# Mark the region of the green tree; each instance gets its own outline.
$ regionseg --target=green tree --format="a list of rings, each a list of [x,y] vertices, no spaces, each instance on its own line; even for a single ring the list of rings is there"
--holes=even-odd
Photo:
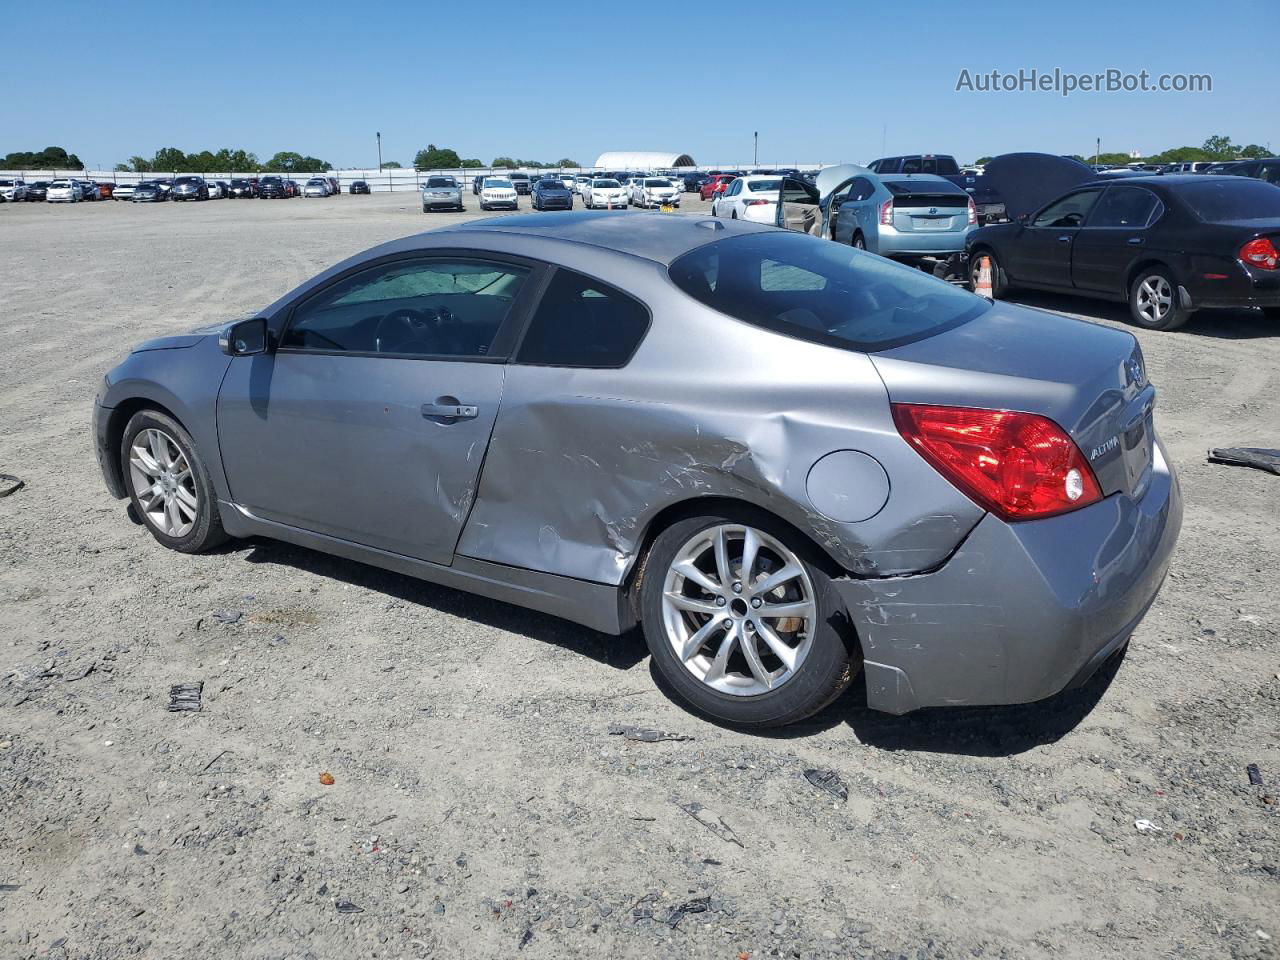
[[[148,172],[152,169],[150,161],[143,157],[134,155],[128,160],[128,169],[134,172]]]
[[[402,165],[396,161],[384,161],[381,166],[386,169],[401,169]]]
[[[262,167],[265,171],[290,173],[295,172],[319,172],[331,170],[331,165],[327,162],[311,156],[305,156],[293,151],[281,151],[272,156]]]
[[[571,168],[580,169],[581,165],[577,161],[566,158],[562,158],[556,162],[555,166],[562,168]]]
[[[1239,156],[1246,159],[1259,159],[1269,156],[1269,151],[1263,146],[1256,144],[1249,144],[1239,150]]]
[[[984,156],[979,158],[975,161],[975,165],[984,165],[990,162],[994,158],[990,156]]]
[[[1233,159],[1237,154],[1229,136],[1215,135],[1207,138],[1204,142],[1202,149],[1213,159],[1220,160]]]
[[[496,169],[514,169],[519,165],[516,160],[506,156],[500,156],[494,158],[490,166]]]
[[[39,152],[23,151],[9,153],[0,162],[4,168],[15,169],[84,169],[84,165],[76,155],[69,153],[62,147],[50,146]]]
[[[1133,161],[1128,154],[1116,152],[1110,153],[1102,153],[1097,156],[1097,163],[1110,166],[1123,166]]]
[[[479,168],[484,166],[481,160],[477,158],[465,158],[460,161],[459,166],[461,168]]]
[[[181,172],[186,170],[187,164],[186,154],[181,150],[175,147],[168,147],[157,150],[150,163],[152,170],[162,172]]]
[[[462,160],[455,150],[448,148],[439,148],[430,143],[426,148],[419,150],[415,156],[414,167],[421,170],[442,169],[452,169],[461,168]]]

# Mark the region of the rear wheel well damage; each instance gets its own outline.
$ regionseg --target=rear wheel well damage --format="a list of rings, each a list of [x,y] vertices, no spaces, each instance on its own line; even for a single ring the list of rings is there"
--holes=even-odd
[[[132,417],[143,410],[154,410],[173,419],[185,428],[185,424],[169,409],[162,404],[146,397],[132,397],[124,400],[112,409],[108,419],[106,432],[107,452],[106,465],[119,485],[119,489],[125,489],[120,450],[125,430]]]
[[[623,607],[639,620],[639,585],[644,575],[644,569],[654,542],[661,533],[677,522],[695,516],[721,516],[748,523],[763,519],[768,523],[782,526],[789,535],[790,545],[831,578],[849,575],[812,537],[788,521],[765,509],[745,501],[727,497],[708,496],[671,504],[654,515],[647,524],[630,568],[624,578],[621,587],[624,600]]]

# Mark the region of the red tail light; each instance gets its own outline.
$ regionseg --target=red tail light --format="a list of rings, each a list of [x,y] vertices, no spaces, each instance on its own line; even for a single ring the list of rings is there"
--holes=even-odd
[[[1095,476],[1077,445],[1056,423],[1042,416],[1027,413],[929,405],[892,404],[892,413],[899,432],[935,469],[978,504],[1003,519],[1013,521],[1040,518],[1071,511],[1096,502],[1103,497]]]
[[[890,199],[883,202],[880,207],[879,216],[879,224],[887,226],[893,226],[893,200]]]
[[[744,206],[768,205],[771,201],[763,199],[752,199],[744,202]]]
[[[968,225],[976,225],[978,221],[976,205],[972,197],[968,198]]]
[[[1247,264],[1265,270],[1275,270],[1280,262],[1280,255],[1270,238],[1262,237],[1248,242],[1240,249],[1239,258]]]

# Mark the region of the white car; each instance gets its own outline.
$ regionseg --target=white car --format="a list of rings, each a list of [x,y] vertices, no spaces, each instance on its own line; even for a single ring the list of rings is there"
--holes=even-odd
[[[594,178],[589,175],[578,175],[573,178],[573,182],[570,187],[571,191],[579,196],[583,196],[586,189]]]
[[[583,191],[583,199],[587,210],[612,206],[625,209],[628,205],[628,197],[626,189],[616,179],[608,178],[593,178]]]
[[[769,175],[748,175],[735,178],[722,194],[717,194],[712,203],[712,216],[774,224],[777,204],[779,199],[782,177]]]
[[[303,189],[303,197],[326,197],[330,195],[330,184],[323,178],[316,177],[308,180]]]
[[[480,210],[489,210],[500,207],[515,210],[519,209],[518,193],[514,184],[510,179],[490,175],[485,178],[480,193]]]
[[[27,194],[27,188],[24,179],[0,179],[0,201],[14,202],[25,201]]]
[[[138,184],[135,183],[118,183],[112,193],[112,199],[116,201],[131,200]]]
[[[634,177],[630,182],[630,201],[643,209],[668,203],[678,206],[680,202],[680,191],[673,180],[663,177]]]
[[[50,203],[59,202],[78,202],[81,198],[81,188],[78,181],[70,179],[61,179],[51,182],[47,190],[46,201]]]

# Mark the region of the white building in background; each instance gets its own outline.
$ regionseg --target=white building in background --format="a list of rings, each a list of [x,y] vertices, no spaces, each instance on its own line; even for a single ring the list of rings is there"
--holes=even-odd
[[[596,169],[611,170],[633,170],[642,171],[647,170],[692,167],[697,166],[691,156],[682,153],[651,151],[610,151],[600,155],[595,164]]]

